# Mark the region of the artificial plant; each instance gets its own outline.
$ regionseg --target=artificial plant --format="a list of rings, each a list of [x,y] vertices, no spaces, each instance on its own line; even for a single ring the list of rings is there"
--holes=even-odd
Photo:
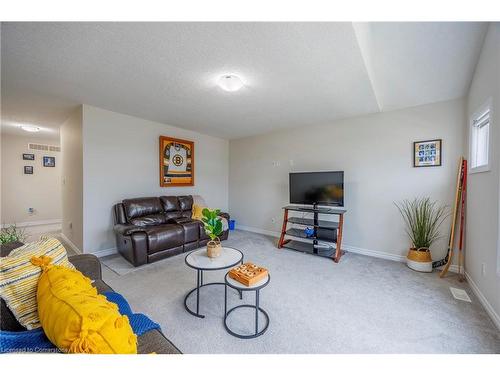
[[[406,227],[405,229],[415,249],[429,249],[432,244],[441,237],[439,230],[440,226],[449,215],[448,210],[446,206],[437,206],[436,202],[427,197],[425,198],[416,198],[412,200],[405,200],[399,203],[395,203],[400,212],[403,217]]]
[[[5,244],[13,242],[23,242],[25,241],[27,237],[24,230],[19,228],[14,224],[15,225],[10,225],[0,230],[0,244]]]
[[[205,231],[212,241],[218,238],[222,234],[223,230],[222,221],[219,215],[221,211],[218,209],[211,210],[205,207],[202,211],[203,216],[202,220],[204,224]]]

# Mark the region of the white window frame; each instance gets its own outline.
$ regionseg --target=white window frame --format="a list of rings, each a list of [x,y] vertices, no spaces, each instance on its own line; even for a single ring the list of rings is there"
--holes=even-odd
[[[487,172],[491,170],[491,152],[492,138],[493,138],[491,133],[492,129],[492,124],[491,126],[493,116],[492,105],[492,98],[489,98],[479,109],[474,112],[470,119],[469,128],[469,164],[470,166],[469,173],[476,173]],[[472,167],[472,157],[473,143],[472,145],[473,138],[474,124],[475,120],[479,118],[483,114],[489,111],[489,119],[488,150],[488,163],[477,167]]]

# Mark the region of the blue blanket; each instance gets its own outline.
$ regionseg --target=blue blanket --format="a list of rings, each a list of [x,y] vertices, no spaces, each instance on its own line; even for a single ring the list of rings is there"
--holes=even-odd
[[[16,332],[4,331],[0,331],[0,353],[17,352],[58,352],[58,350],[48,339],[45,335],[42,328],[32,330]],[[118,305],[119,310],[122,315],[127,315],[134,333],[139,336],[151,330],[156,329],[160,330],[160,326],[143,314],[134,314],[125,298],[121,295],[115,292],[105,292],[104,294],[109,301]]]

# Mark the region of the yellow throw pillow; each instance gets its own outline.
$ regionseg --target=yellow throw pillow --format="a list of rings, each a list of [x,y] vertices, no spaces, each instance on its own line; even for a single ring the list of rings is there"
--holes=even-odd
[[[120,314],[117,305],[108,301],[104,296],[98,294],[96,288],[92,287],[91,280],[78,271],[61,266],[50,264],[51,259],[45,256],[32,259],[33,264],[37,265],[43,269],[38,285],[37,296],[39,317],[45,333],[49,340],[61,350],[70,353],[109,354],[137,354],[137,337],[133,332],[127,316]]]
[[[192,209],[192,219],[201,220],[203,216],[203,214],[202,212],[204,208],[208,208],[206,207],[195,204],[193,204]]]
[[[68,260],[66,251],[62,244],[55,238],[46,238],[39,241],[30,243],[13,250],[8,256],[0,258],[0,295],[4,300],[9,308],[20,324],[29,330],[40,327],[40,322],[38,317],[36,296],[38,280],[41,273],[40,267],[34,266],[30,261],[31,257],[49,256],[53,259],[53,263],[59,265],[74,269],[74,267]]]

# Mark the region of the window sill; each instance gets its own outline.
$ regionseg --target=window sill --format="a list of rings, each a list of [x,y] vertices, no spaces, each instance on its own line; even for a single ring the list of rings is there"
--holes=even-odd
[[[469,170],[469,174],[471,174],[487,172],[491,171],[491,169],[489,165],[485,165],[483,166],[472,168]]]

